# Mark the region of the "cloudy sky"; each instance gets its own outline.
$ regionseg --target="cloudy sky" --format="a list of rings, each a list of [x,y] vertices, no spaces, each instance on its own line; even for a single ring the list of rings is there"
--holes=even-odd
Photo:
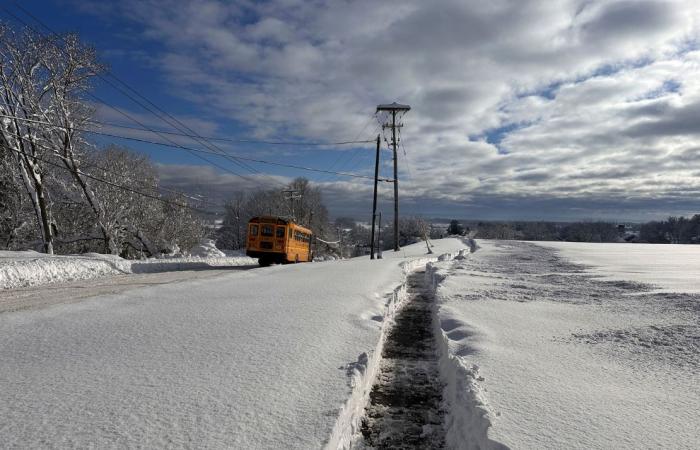
[[[397,101],[413,108],[403,119],[399,157],[402,209],[407,213],[439,217],[499,219],[586,219],[641,220],[700,211],[700,3],[695,0],[659,1],[568,0],[315,1],[311,0],[225,1],[124,0],[119,2],[25,1],[23,6],[57,31],[76,31],[97,50],[117,76],[202,135],[239,139],[323,142],[373,139],[381,129],[373,115],[377,104]],[[209,154],[216,166],[180,150],[135,143],[120,143],[150,154],[159,165],[165,183],[220,199],[250,187],[277,188],[291,177],[306,176],[321,185],[333,215],[370,215],[371,180],[287,169],[251,162],[245,167]],[[372,175],[374,150],[371,144],[343,146],[305,146],[269,145],[218,141],[216,146],[243,157]],[[167,125],[109,86],[96,84],[100,97],[150,126],[168,130]],[[128,120],[114,109],[97,104],[101,120],[129,124]],[[383,142],[382,173],[390,177],[391,155]],[[385,201],[391,198],[391,186],[385,182],[380,189]],[[132,130],[120,129],[120,134],[157,138]],[[176,139],[190,147],[204,148],[199,142]]]

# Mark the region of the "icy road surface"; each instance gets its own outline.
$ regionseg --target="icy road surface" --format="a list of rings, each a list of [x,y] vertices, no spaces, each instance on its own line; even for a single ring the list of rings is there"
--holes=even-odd
[[[347,368],[362,352],[371,352],[377,344],[386,296],[403,278],[399,262],[426,254],[422,243],[398,253],[385,252],[385,259],[373,262],[366,258],[345,261],[284,266],[222,273],[215,277],[148,286],[87,298],[78,302],[0,313],[0,446],[13,448],[70,447],[113,448],[117,447],[278,448],[319,448],[328,440],[341,408],[351,394]],[[436,240],[436,255],[465,247],[461,240]],[[46,295],[57,286],[48,286],[40,295]]]

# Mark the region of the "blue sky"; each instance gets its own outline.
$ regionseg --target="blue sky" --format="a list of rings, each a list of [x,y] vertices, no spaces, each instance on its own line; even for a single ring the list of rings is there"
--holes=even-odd
[[[242,139],[327,142],[373,138],[378,131],[374,111],[377,104],[396,101],[413,106],[405,118],[399,157],[402,210],[405,214],[480,219],[572,220],[577,219],[641,220],[700,212],[700,129],[695,118],[700,110],[700,54],[697,50],[699,6],[691,0],[564,0],[557,2],[539,0],[482,2],[469,0],[341,1],[273,0],[258,2],[124,0],[120,2],[85,2],[70,0],[28,1],[21,5],[58,32],[77,31],[85,42],[93,45],[114,74],[202,135]],[[306,176],[321,185],[332,215],[366,216],[371,202],[371,181],[248,163],[252,171],[215,156],[216,168],[181,150],[102,138],[97,143],[118,143],[148,154],[158,163],[163,183],[222,201],[247,188],[277,188],[295,176]],[[374,146],[321,147],[277,146],[217,142],[217,146],[240,156],[371,175]],[[95,94],[151,127],[168,130],[167,125],[101,81],[95,84]],[[104,121],[135,125],[112,109],[96,103],[96,116]],[[382,208],[390,212],[391,185],[383,184],[380,193]],[[122,129],[106,129],[135,137],[159,139],[151,134]],[[382,171],[390,175],[390,155],[383,144]],[[200,144],[186,138],[175,138],[179,144],[201,148]],[[22,12],[9,2],[7,8],[19,16]]]

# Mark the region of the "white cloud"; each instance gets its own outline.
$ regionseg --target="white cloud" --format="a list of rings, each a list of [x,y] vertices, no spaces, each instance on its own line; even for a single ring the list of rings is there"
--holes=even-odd
[[[401,134],[412,162],[414,179],[401,188],[430,204],[457,207],[506,204],[517,197],[525,209],[528,202],[555,201],[588,215],[604,214],[590,204],[599,204],[620,212],[631,199],[652,201],[656,210],[692,209],[700,187],[697,176],[700,99],[700,53],[691,50],[698,41],[699,4],[694,0],[656,1],[539,0],[451,1],[324,1],[216,2],[212,0],[185,2],[124,1],[120,13],[141,25],[145,36],[158,41],[165,50],[158,56],[165,76],[185,98],[222,117],[232,117],[251,128],[255,135],[338,140],[358,132],[377,103],[396,100],[413,105]],[[356,182],[334,185],[335,192],[357,190]],[[494,129],[516,124],[501,135],[498,145],[493,141]]]

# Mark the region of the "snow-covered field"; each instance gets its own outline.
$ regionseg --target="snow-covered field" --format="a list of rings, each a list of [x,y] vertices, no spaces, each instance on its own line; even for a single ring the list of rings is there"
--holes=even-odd
[[[0,314],[0,441],[4,447],[72,447],[319,448],[332,438],[334,443],[346,442],[358,413],[362,412],[364,390],[351,388],[367,382],[375,349],[381,339],[384,318],[393,309],[385,305],[405,276],[406,263],[425,255],[424,243],[406,248],[399,253],[385,252],[383,260],[369,261],[367,257],[344,261],[282,266],[233,272],[212,278],[149,287],[111,295],[103,295],[72,304]],[[436,242],[436,255],[465,247],[460,240],[447,239]]]
[[[203,245],[193,249],[193,256],[160,259],[126,260],[116,256],[92,253],[79,255],[48,255],[32,251],[0,251],[0,289],[8,289],[79,280],[134,273],[150,273],[181,270],[195,270],[216,267],[227,267],[257,264],[257,260],[244,256],[227,256],[212,246]]]
[[[700,424],[700,296],[696,280],[700,247],[480,241],[476,253],[457,252],[468,244],[456,239],[436,240],[435,255],[425,255],[425,244],[410,245],[398,253],[385,251],[383,260],[356,259],[235,271],[213,270],[188,273],[130,275],[115,287],[105,277],[105,289],[84,286],[86,282],[7,290],[17,307],[0,314],[0,447],[80,447],[333,448],[362,447],[361,419],[380,366],[381,350],[407,295],[406,273],[429,262],[426,278],[436,293],[437,363],[442,381],[445,439],[450,448],[698,448]],[[20,303],[36,296],[80,296],[79,291],[90,295],[77,303],[59,304],[49,301],[22,310]]]
[[[577,263],[590,266],[590,272],[607,280],[625,280],[643,283],[652,283],[659,291],[693,293],[700,293],[700,246],[676,244],[629,244],[621,243],[595,244],[568,242],[543,242],[538,244],[559,250],[563,256]]]
[[[700,439],[700,299],[697,295],[700,247],[556,243],[543,245],[509,241],[479,241],[480,249],[466,260],[439,264],[438,277],[445,277],[438,290],[439,316],[450,354],[459,358],[466,377],[472,376],[468,398],[477,402],[491,424],[488,437],[511,448],[629,448],[699,448]],[[469,431],[468,418],[455,411],[452,418],[466,425],[452,428],[447,440],[457,447],[468,448],[468,437],[458,431]],[[594,267],[586,267],[573,263],[582,262]]]

